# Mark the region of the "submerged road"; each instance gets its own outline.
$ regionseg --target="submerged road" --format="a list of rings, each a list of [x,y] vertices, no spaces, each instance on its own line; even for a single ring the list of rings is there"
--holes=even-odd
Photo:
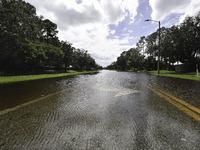
[[[172,150],[200,150],[200,82],[150,75],[142,73],[135,73],[108,71],[101,71],[100,73],[92,75],[81,75],[70,77],[32,81],[28,82],[17,83],[0,85],[0,149],[15,149],[19,150],[32,149],[70,149],[80,150],[84,149],[91,150],[97,149],[114,150],[127,150],[131,149],[140,150],[157,150],[161,149]]]

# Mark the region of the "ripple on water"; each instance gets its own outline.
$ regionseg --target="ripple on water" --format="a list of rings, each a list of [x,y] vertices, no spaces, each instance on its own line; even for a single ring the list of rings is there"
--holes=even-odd
[[[170,141],[170,136],[176,135],[180,146],[184,145],[183,141],[190,146],[194,149],[197,147],[199,134],[190,128],[178,127],[178,123],[172,119],[165,119],[170,117],[168,117],[153,111],[153,106],[149,110],[145,103],[148,98],[147,89],[140,89],[141,92],[137,94],[128,94],[133,91],[127,91],[128,96],[122,94],[118,97],[114,97],[119,90],[132,89],[137,89],[139,80],[145,79],[138,76],[134,73],[112,72],[105,72],[98,75],[90,76],[78,76],[70,79],[62,79],[62,81],[57,80],[56,85],[51,84],[53,89],[53,87],[60,89],[70,88],[67,91],[63,91],[57,95],[24,108],[15,112],[10,118],[17,118],[11,127],[8,117],[3,121],[0,122],[2,126],[4,126],[6,130],[2,132],[5,137],[14,136],[9,141],[4,140],[4,143],[8,142],[14,147],[9,147],[7,148],[22,149],[72,149],[76,150],[83,149],[136,149],[142,148],[151,149],[173,149],[172,145],[177,141]],[[177,134],[166,134],[176,130]],[[150,83],[149,78],[146,77],[145,82]],[[153,78],[151,82],[156,81]],[[195,146],[191,145],[193,141]],[[184,134],[180,132],[184,130]]]

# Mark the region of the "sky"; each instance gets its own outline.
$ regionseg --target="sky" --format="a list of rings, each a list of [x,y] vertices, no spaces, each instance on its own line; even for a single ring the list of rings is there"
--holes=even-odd
[[[141,36],[147,36],[158,29],[158,23],[154,22],[146,22],[143,20],[149,19],[161,21],[161,27],[171,27],[172,25],[176,25],[182,22],[186,16],[195,16],[200,10],[200,0],[24,0],[36,7],[37,15],[42,16],[46,19],[48,19],[57,24],[58,30],[59,31],[58,36],[60,40],[67,41],[73,44],[73,47],[87,50],[99,65],[105,67],[115,61],[122,52],[134,47],[139,40]]]

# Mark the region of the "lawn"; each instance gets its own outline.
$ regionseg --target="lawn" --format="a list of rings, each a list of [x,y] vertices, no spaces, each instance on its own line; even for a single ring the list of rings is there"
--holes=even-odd
[[[181,74],[176,74],[175,71],[161,70],[160,69],[160,74],[159,75],[164,76],[172,77],[177,78],[181,78],[185,79],[194,80],[200,81],[200,75],[199,73],[199,77],[197,77],[196,72],[193,72]],[[158,75],[157,71],[147,71],[148,73]]]
[[[68,76],[72,75],[85,74],[97,73],[99,71],[83,71],[79,72],[75,71],[71,71],[67,73],[64,73],[52,74],[48,74],[32,75],[28,75],[12,76],[1,76],[0,79],[0,84],[5,83],[19,82],[24,81],[35,80],[48,78],[52,78],[61,77]]]

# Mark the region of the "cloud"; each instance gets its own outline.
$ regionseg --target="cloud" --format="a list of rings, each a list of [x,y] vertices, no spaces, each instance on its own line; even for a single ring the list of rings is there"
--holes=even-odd
[[[105,12],[103,13],[105,13],[105,17],[106,17],[108,21],[116,24],[124,19],[124,14],[123,14],[124,12],[122,6],[121,8],[122,4],[122,1],[119,1],[119,0],[113,3],[112,1],[105,0],[101,0],[102,7]]]
[[[83,8],[85,9],[81,11],[75,10],[77,9],[68,8],[64,6],[61,5],[60,7],[55,7],[57,8],[53,11],[56,13],[54,13],[59,22],[63,23],[63,22],[69,26],[76,26],[85,24],[90,23],[97,22],[101,21],[102,15],[101,17],[101,13],[93,6],[88,6]]]
[[[133,33],[133,30],[128,30],[128,33]]]
[[[180,13],[178,14],[183,14],[182,18],[185,18],[185,16],[189,15],[193,16],[195,15],[199,12],[200,8],[200,1],[194,0],[160,0],[149,0],[149,3],[152,9],[152,13],[151,16],[153,20],[161,20],[161,21],[165,19],[165,18],[171,14],[175,14]],[[184,19],[180,19],[182,20]]]
[[[137,9],[139,2],[138,0],[114,0],[116,1],[108,0],[47,0],[25,0],[36,7],[38,15],[42,15],[58,25],[59,35],[60,40],[66,40],[72,43],[74,47],[86,49],[96,60],[97,63],[104,66],[108,65],[114,61],[115,61],[122,51],[120,50],[127,50],[133,46],[128,43],[129,36],[125,37],[115,36],[116,31],[109,28],[110,25],[116,25],[116,26],[126,18],[129,17],[130,20],[134,21],[134,19],[137,14]],[[107,38],[110,34],[114,38]],[[128,44],[126,45],[120,45],[122,44]]]
[[[116,33],[116,31],[114,30],[112,30],[111,29],[110,34],[112,34],[112,35]]]
[[[134,19],[137,14],[137,9],[139,4],[138,0],[115,0],[114,2],[111,0],[101,0],[100,3],[105,13],[105,16],[107,16],[108,21],[113,24],[117,24],[121,21],[127,16],[129,15],[130,16],[130,20],[134,21]]]
[[[139,2],[136,0],[125,0],[123,1],[125,9],[127,10],[129,14],[132,21],[134,21],[134,19],[137,14],[137,9],[139,5]]]

